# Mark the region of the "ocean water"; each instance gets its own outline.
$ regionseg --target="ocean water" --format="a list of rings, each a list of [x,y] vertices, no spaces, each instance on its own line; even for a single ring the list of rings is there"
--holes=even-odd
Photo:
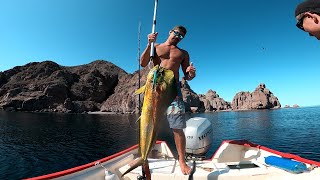
[[[10,179],[10,180],[27,178],[52,173],[88,163],[105,157],[132,146],[137,142],[136,120],[139,115],[116,115],[94,114],[64,114],[42,113],[4,112],[0,112],[0,179]],[[206,117],[212,122],[214,138],[212,147],[207,154],[207,157],[211,157],[223,140],[240,139],[245,139],[258,144],[283,152],[292,153],[311,160],[320,161],[320,107],[307,107],[303,108],[293,108],[273,110],[268,110],[233,112],[204,113],[196,114],[190,114],[186,118],[197,117]],[[172,132],[170,130],[166,121],[164,121],[161,128],[158,138],[160,140],[166,140],[171,149],[176,153]]]

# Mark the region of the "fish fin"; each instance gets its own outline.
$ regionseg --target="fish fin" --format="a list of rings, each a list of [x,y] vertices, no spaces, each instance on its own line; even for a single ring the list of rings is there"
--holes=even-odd
[[[167,87],[167,83],[165,83],[167,82],[163,83],[161,87],[163,88],[161,89],[165,90]]]
[[[164,81],[169,84],[173,83],[174,79],[175,81],[174,74],[171,70],[166,70],[164,76]]]
[[[145,92],[145,85],[140,88],[136,90],[134,94],[136,95],[141,94]]]
[[[139,158],[135,160],[131,163],[130,164],[130,168],[125,172],[120,176],[123,177],[123,176],[139,166],[143,165],[145,161],[146,160],[143,160],[140,156]]]

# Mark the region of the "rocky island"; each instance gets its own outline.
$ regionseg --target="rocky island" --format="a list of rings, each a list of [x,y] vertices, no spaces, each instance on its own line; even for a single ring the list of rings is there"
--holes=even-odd
[[[0,109],[7,111],[55,112],[72,113],[81,113],[98,111],[100,112],[123,113],[139,113],[139,96],[133,94],[138,87],[139,73],[142,86],[145,82],[148,68],[145,68],[132,74],[126,72],[114,64],[110,62],[102,60],[96,60],[91,63],[83,65],[69,67],[60,65],[52,61],[35,62],[29,63],[23,66],[18,66],[0,73]],[[277,97],[262,83],[252,92],[240,92],[235,95],[231,103],[226,101],[222,98],[213,90],[209,89],[206,94],[198,94],[194,92],[185,80],[182,80],[182,92],[187,112],[207,112],[220,111],[243,110],[280,108],[281,105]],[[141,103],[143,98],[141,94]]]

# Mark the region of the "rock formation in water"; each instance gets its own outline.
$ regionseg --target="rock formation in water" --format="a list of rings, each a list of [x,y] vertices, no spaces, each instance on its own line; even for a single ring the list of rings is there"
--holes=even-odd
[[[118,79],[128,74],[124,70],[109,62],[99,60],[85,65],[69,67],[61,66],[51,61],[37,62],[30,63],[23,66],[18,66],[6,71],[0,73],[0,107],[5,110],[20,111],[64,112],[75,112],[96,111],[100,110],[100,106],[102,102],[114,93],[114,89],[118,82]]]
[[[267,88],[266,87],[264,83],[260,83],[254,92],[250,93],[251,92],[241,92],[237,93],[234,97],[231,105],[233,110],[241,110],[260,109],[265,109],[278,108],[282,107],[277,97],[273,95],[273,93]]]
[[[297,104],[295,104],[291,107],[296,108],[298,108],[301,107]]]
[[[200,100],[203,102],[204,106],[205,112],[218,111],[227,111],[231,110],[231,103],[226,101],[222,98],[220,98],[218,94],[214,91],[210,89],[205,95],[198,95],[200,96]]]
[[[140,72],[140,83],[142,87],[145,83],[147,74],[150,71],[148,67],[144,68],[139,72],[137,71],[132,74],[128,74],[123,70],[110,62],[98,60],[88,64],[77,66],[68,67],[59,65],[51,61],[37,62],[30,63],[23,66],[18,66],[6,71],[0,73],[0,109],[8,111],[23,111],[46,112],[72,112],[79,113],[92,111],[96,111],[120,113],[135,113],[139,112],[139,96],[133,94],[139,87],[138,83]],[[186,112],[207,112],[218,111],[233,110],[265,109],[281,107],[280,103],[277,98],[266,88],[264,84],[260,84],[253,93],[247,92],[239,92],[234,98],[232,104],[219,97],[215,91],[209,90],[205,95],[196,93],[192,90],[187,81],[182,79],[181,84],[181,88],[186,108]],[[141,105],[143,101],[143,93],[140,97]]]

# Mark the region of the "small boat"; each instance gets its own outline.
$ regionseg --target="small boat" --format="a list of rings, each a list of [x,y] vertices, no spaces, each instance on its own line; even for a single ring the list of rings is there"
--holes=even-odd
[[[320,162],[306,159],[296,155],[281,152],[244,140],[224,140],[221,144],[212,157],[208,159],[205,159],[202,151],[197,155],[191,153],[189,148],[189,156],[186,160],[188,165],[193,167],[192,175],[186,175],[182,174],[179,165],[172,152],[165,141],[157,141],[148,157],[151,176],[153,180],[172,180],[193,179],[198,180],[217,179],[221,180],[238,179],[256,179],[260,180],[269,179],[289,179],[291,180],[296,179],[303,180],[320,179]],[[30,180],[53,179],[75,179],[79,180],[90,179],[112,179],[117,180],[121,179],[130,180],[134,180],[143,178],[141,174],[142,170],[140,166],[121,178],[121,176],[129,167],[129,163],[133,161],[138,155],[138,144],[127,149],[110,156],[104,158],[90,163],[63,171],[28,179]],[[190,120],[186,128],[190,127],[190,122],[200,129],[204,129],[196,139],[202,140],[209,136],[208,132],[212,132],[212,130],[200,127],[206,122],[203,118]],[[206,151],[208,146],[206,143],[202,143],[203,148],[197,148],[196,151],[202,149]],[[201,125],[195,123],[193,122],[200,122]],[[190,147],[187,141],[187,148]]]

